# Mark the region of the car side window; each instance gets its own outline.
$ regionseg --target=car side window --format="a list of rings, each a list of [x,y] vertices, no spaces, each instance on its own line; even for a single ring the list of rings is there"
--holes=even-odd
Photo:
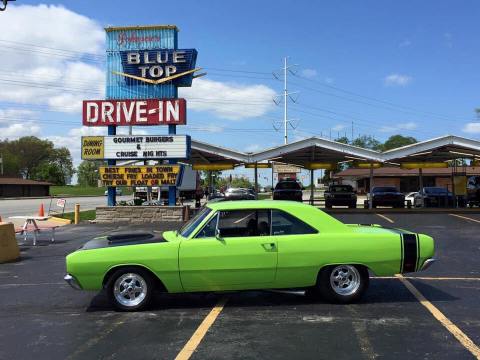
[[[220,236],[224,238],[233,237],[270,236],[270,211],[261,209],[254,209],[250,210],[239,210],[219,211],[219,220],[218,227],[220,231]]]
[[[215,237],[215,232],[217,225],[218,217],[216,214],[213,218],[208,221],[200,231],[196,234],[195,238],[206,238]]]
[[[280,210],[272,210],[272,235],[289,235],[310,234],[314,234],[319,232],[309,225],[292,215]]]

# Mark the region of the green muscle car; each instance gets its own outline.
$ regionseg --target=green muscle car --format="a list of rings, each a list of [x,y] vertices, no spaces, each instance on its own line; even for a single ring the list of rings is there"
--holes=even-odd
[[[150,301],[153,289],[171,293],[231,290],[305,288],[310,294],[319,295],[331,302],[347,303],[357,300],[367,289],[369,281],[369,271],[378,276],[387,276],[426,269],[434,260],[434,242],[431,237],[398,229],[384,228],[378,225],[344,224],[315,207],[296,202],[263,200],[265,201],[242,201],[209,203],[178,231],[167,231],[160,234],[144,232],[114,233],[88,241],[83,247],[67,256],[66,261],[67,274],[64,279],[76,289],[97,290],[105,288],[115,308],[129,311],[143,309]]]

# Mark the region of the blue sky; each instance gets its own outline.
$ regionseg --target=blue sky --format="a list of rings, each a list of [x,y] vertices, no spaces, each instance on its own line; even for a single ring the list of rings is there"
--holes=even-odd
[[[100,97],[103,72],[103,26],[146,24],[176,24],[180,29],[179,46],[199,50],[198,65],[206,68],[208,75],[186,92],[189,125],[186,129],[193,138],[236,149],[253,151],[283,143],[283,133],[274,131],[272,123],[283,118],[283,107],[274,104],[270,97],[282,91],[283,84],[270,74],[280,70],[284,56],[289,56],[296,75],[290,75],[289,91],[299,91],[297,102],[289,104],[296,129],[289,129],[291,141],[314,135],[351,135],[352,120],[354,135],[367,134],[383,140],[396,133],[413,136],[420,140],[447,134],[478,138],[480,127],[473,110],[480,105],[478,95],[480,52],[478,44],[478,17],[480,5],[477,1],[462,1],[460,5],[451,1],[344,1],[340,2],[286,1],[186,1],[171,3],[152,1],[46,1],[42,2],[18,0],[0,14],[0,42],[4,48],[2,58],[7,59],[0,81],[9,94],[0,101],[0,136],[13,138],[28,133],[50,138],[58,144],[70,146],[77,162],[79,157],[79,136],[92,130],[82,129],[78,103],[80,98]],[[27,44],[44,47],[36,48],[31,62]],[[46,47],[65,50],[63,58]],[[29,80],[38,85],[36,92],[28,88]],[[188,102],[189,96],[198,100]]]

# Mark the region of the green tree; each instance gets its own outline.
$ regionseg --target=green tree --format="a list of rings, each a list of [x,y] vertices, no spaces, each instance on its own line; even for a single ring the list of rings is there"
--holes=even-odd
[[[70,151],[66,148],[54,148],[54,144],[51,141],[43,140],[33,136],[18,138],[17,140],[8,140],[0,141],[0,152],[3,158],[4,170],[4,175],[36,180],[46,180],[56,184],[63,185],[73,175],[74,171]]]
[[[397,134],[398,135],[393,135],[388,138],[385,142],[382,147],[382,150],[385,151],[416,143],[417,143],[417,140],[413,137],[408,136],[404,136]]]
[[[353,140],[351,144],[355,146],[367,149],[376,150],[378,150],[377,151],[382,149],[382,144],[377,140],[371,136],[367,135],[363,135]]]
[[[77,169],[78,183],[81,187],[82,186],[88,187],[86,186],[96,187],[98,183],[99,176],[98,171],[99,166],[105,165],[103,161],[95,161],[83,160],[79,165]]]
[[[349,144],[349,139],[345,136],[341,137],[340,137],[334,140],[337,142],[345,144]]]

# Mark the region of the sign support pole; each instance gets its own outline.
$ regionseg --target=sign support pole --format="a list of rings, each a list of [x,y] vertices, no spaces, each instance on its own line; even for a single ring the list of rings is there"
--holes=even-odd
[[[109,186],[107,189],[108,199],[108,206],[115,206],[116,204],[116,187]],[[108,125],[108,135],[116,135],[116,126],[112,125]],[[107,161],[108,165],[116,165],[116,160],[109,160]]]
[[[171,206],[175,206],[176,204],[176,186],[169,186],[168,189],[168,205]],[[176,133],[176,125],[168,125],[168,131],[169,135],[175,135]],[[175,160],[169,160],[169,164],[175,164],[178,162]]]

